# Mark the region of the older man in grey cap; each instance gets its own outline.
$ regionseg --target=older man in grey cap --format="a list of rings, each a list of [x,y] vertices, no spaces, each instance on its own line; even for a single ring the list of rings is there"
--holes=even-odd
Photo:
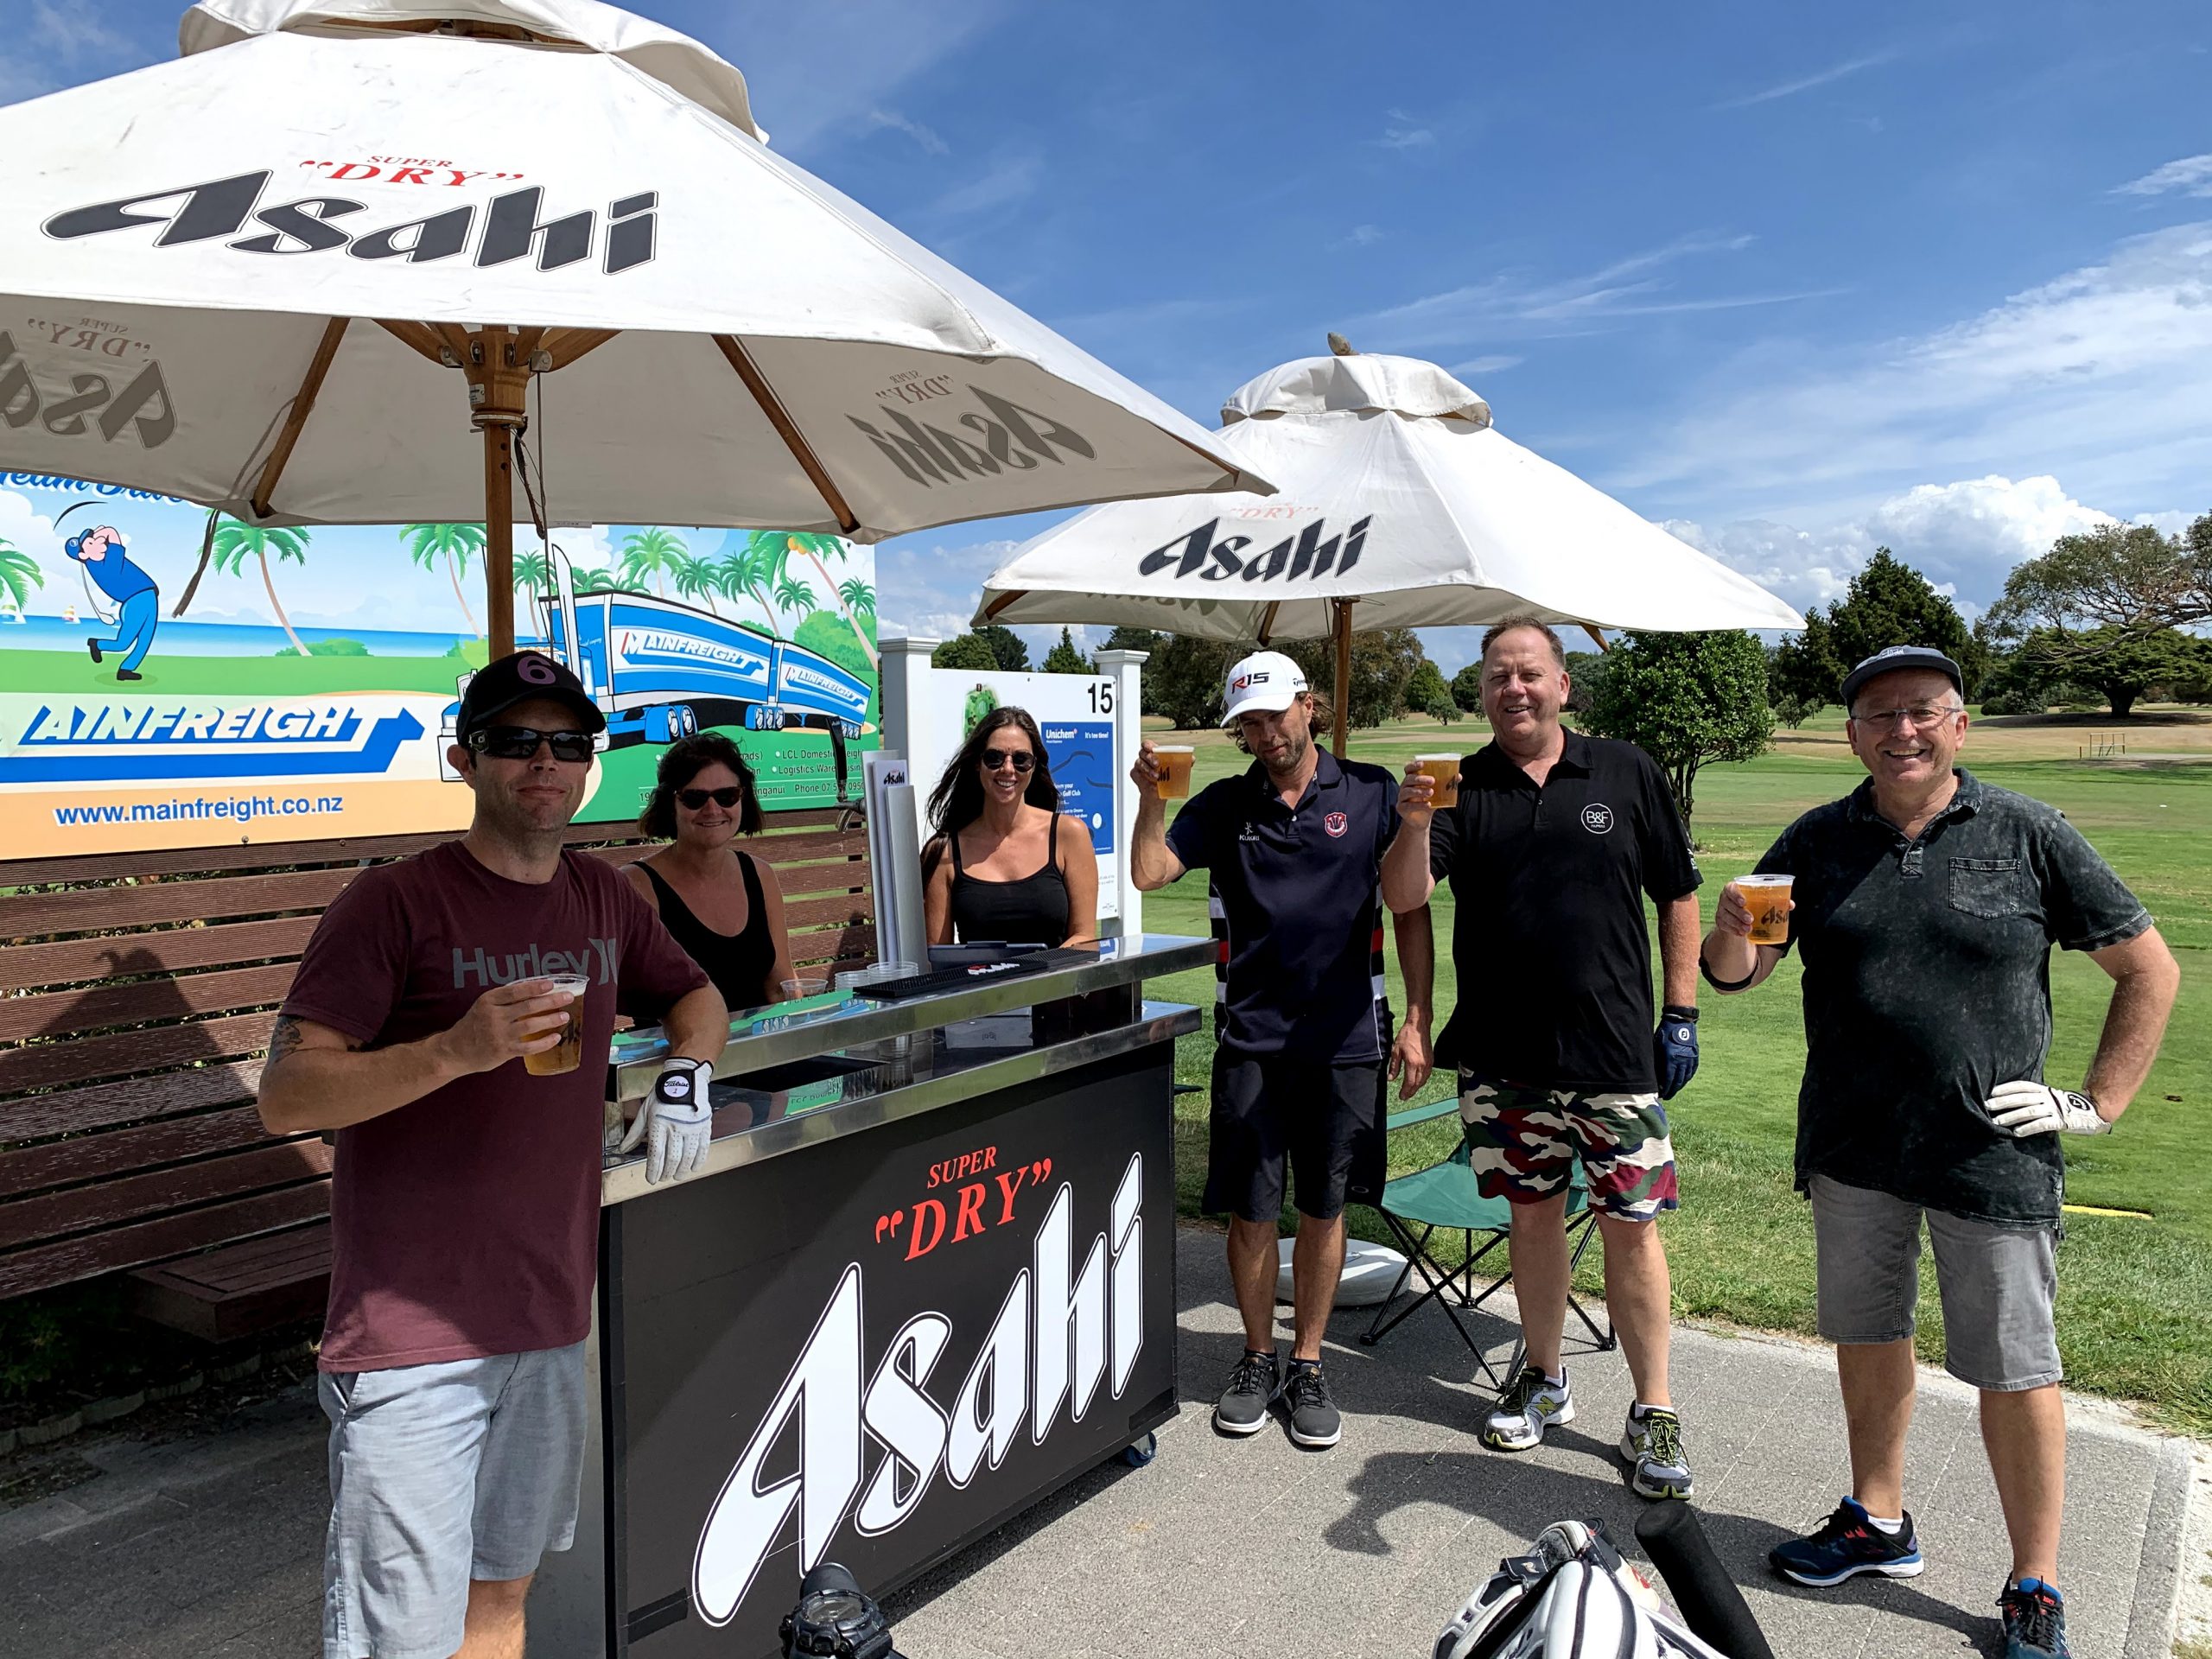
[[[1858,664],[1842,683],[1849,741],[1870,777],[1850,797],[1802,816],[1761,859],[1757,871],[1794,879],[1789,943],[1756,945],[1742,888],[1728,886],[1700,954],[1707,979],[1724,995],[1758,985],[1793,945],[1801,951],[1808,1058],[1800,1097],[1796,1183],[1811,1199],[1816,1244],[1819,1330],[1836,1348],[1848,1429],[1853,1490],[1823,1526],[1770,1552],[1775,1569],[1799,1584],[1827,1587],[1860,1573],[1913,1577],[1924,1564],[1903,1492],[1904,1449],[1915,1393],[1913,1334],[1921,1223],[1926,1217],[1942,1299],[1948,1370],[1980,1390],[1981,1424],[2014,1558],[1999,1599],[2006,1659],[2066,1659],[2063,1602],[2055,1583],[2064,1476],[2064,1427],[2052,1307],[2064,1168],[2059,1135],[2107,1133],[2149,1074],[2178,985],[2178,969],[2146,909],[2055,808],[1980,782],[1954,763],[1969,728],[1958,665],[1939,651],[1897,645]],[[2044,1081],[2052,1024],[2047,963],[2051,944],[2085,951],[2116,983],[2095,1056],[2078,1091]]]

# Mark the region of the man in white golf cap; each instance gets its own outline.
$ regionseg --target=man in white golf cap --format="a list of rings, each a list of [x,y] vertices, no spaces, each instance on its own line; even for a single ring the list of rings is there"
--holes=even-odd
[[[1230,1214],[1228,1255],[1246,1346],[1214,1413],[1218,1429],[1239,1436],[1258,1431],[1280,1397],[1290,1437],[1301,1446],[1326,1447],[1340,1439],[1340,1416],[1320,1373],[1320,1347],[1344,1257],[1344,1203],[1378,1198],[1385,1173],[1385,1070],[1408,1096],[1427,1080],[1433,944],[1426,907],[1396,919],[1408,1005],[1394,1039],[1385,997],[1379,875],[1382,855],[1397,830],[1395,779],[1382,767],[1333,758],[1313,741],[1330,716],[1291,658],[1263,650],[1236,662],[1227,677],[1224,724],[1255,763],[1243,774],[1215,781],[1186,803],[1169,827],[1156,785],[1164,774],[1147,741],[1132,771],[1140,804],[1132,857],[1136,887],[1157,890],[1196,868],[1209,871],[1214,934],[1220,940],[1206,1211]],[[1294,1258],[1295,1332],[1288,1375],[1280,1372],[1273,1338],[1278,1230],[1288,1175],[1294,1178],[1299,1222]]]

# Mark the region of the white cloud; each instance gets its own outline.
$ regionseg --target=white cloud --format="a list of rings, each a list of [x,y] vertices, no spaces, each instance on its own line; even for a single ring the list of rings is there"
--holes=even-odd
[[[2104,498],[2171,499],[2212,474],[2212,221],[2177,226],[2119,243],[2103,264],[2083,267],[2012,296],[1966,321],[1915,337],[1825,352],[1795,340],[1747,350],[1669,420],[1641,423],[1628,437],[1627,459],[1607,476],[1616,493],[1672,481],[1702,493],[1804,500],[1815,490],[1846,496],[1896,490],[1929,475],[2062,472],[2081,490]]]
[[[1522,272],[1504,272],[1484,281],[1423,296],[1368,315],[1359,324],[1389,333],[1402,346],[1457,343],[1511,326],[1523,333],[1545,334],[1583,331],[1602,319],[1760,307],[1825,296],[1843,291],[1835,288],[1716,296],[1687,296],[1677,293],[1669,269],[1688,260],[1742,251],[1757,238],[1748,235],[1700,232],[1626,256],[1597,270],[1566,278],[1536,279]]]
[[[1479,375],[1500,372],[1516,367],[1526,360],[1523,356],[1494,353],[1478,356],[1448,366],[1448,372],[1455,376]]]
[[[948,153],[949,146],[933,129],[896,111],[877,108],[869,111],[868,124],[875,129],[894,130],[906,134],[925,154],[940,156]]]
[[[1020,543],[1005,537],[958,545],[922,544],[916,537],[877,547],[878,613],[883,632],[944,640],[966,630],[976,608],[983,580]]]
[[[0,57],[0,105],[35,97],[79,82],[115,75],[154,61],[157,54],[150,41],[136,40],[108,23],[95,0],[72,0],[66,5],[53,0],[32,0],[28,12],[13,20],[9,51]]]
[[[871,110],[889,107],[896,89],[967,47],[973,37],[994,26],[1011,10],[1006,0],[940,0],[924,7],[902,0],[842,0],[833,10],[810,6],[718,6],[716,20],[695,30],[701,39],[746,73],[754,112],[778,150],[798,158],[873,130],[867,118]]]
[[[1725,100],[1710,106],[1713,111],[1741,108],[1790,97],[1894,60],[1899,54],[1895,49],[1891,49],[1846,60],[1810,74],[1789,79],[1751,93]]]
[[[1358,247],[1363,248],[1374,245],[1385,238],[1385,233],[1376,226],[1364,223],[1355,226],[1344,237],[1332,245],[1333,248]]]
[[[1389,120],[1383,137],[1374,142],[1384,148],[1401,150],[1433,147],[1437,141],[1434,130],[1406,111],[1394,108],[1389,111]]]
[[[2114,194],[2150,196],[2176,192],[2188,196],[2212,198],[2212,153],[2174,160],[2133,181],[2115,188]]]
[[[1767,519],[1748,518],[1711,525],[1675,518],[1662,527],[1803,609],[1834,601],[1877,548],[1884,545],[1955,601],[1969,619],[1987,607],[2001,593],[2006,575],[2020,562],[2045,554],[2058,537],[2117,522],[2113,516],[2077,500],[2049,474],[2015,480],[1994,475],[1942,484],[1921,484],[1881,500],[1870,508],[1813,531]],[[2144,516],[2164,529],[2186,517],[2173,512]]]
[[[1001,151],[981,174],[945,193],[931,204],[926,212],[941,216],[968,216],[1007,207],[1033,194],[1041,179],[1044,161],[1035,151]]]

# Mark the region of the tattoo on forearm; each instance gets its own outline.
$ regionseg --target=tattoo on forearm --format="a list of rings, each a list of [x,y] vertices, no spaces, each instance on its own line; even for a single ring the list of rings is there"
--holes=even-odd
[[[302,1045],[299,1019],[280,1014],[275,1022],[264,1061],[264,1072],[274,1068],[285,1058],[298,1050]]]

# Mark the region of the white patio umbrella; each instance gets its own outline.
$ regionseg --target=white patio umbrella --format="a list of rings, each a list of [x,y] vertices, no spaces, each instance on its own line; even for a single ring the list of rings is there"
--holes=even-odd
[[[1338,748],[1340,753],[1353,609],[1362,628],[1490,624],[1517,613],[1596,629],[1801,628],[1803,619],[1783,601],[1495,429],[1485,401],[1440,367],[1420,359],[1341,353],[1288,363],[1245,385],[1225,404],[1217,444],[1236,461],[1273,479],[1281,493],[1271,499],[1238,493],[1096,506],[1024,544],[986,580],[976,622],[1127,624],[1211,639],[1256,642],[1332,636],[1337,640]]]
[[[511,526],[516,517],[813,530],[865,540],[952,521],[1136,495],[1266,486],[1200,428],[765,146],[740,73],[696,41],[592,0],[205,0],[183,16],[179,60],[0,111],[0,468],[158,490],[213,505],[253,524],[486,520],[494,650],[512,642]],[[517,490],[515,440],[530,426],[529,479]]]

